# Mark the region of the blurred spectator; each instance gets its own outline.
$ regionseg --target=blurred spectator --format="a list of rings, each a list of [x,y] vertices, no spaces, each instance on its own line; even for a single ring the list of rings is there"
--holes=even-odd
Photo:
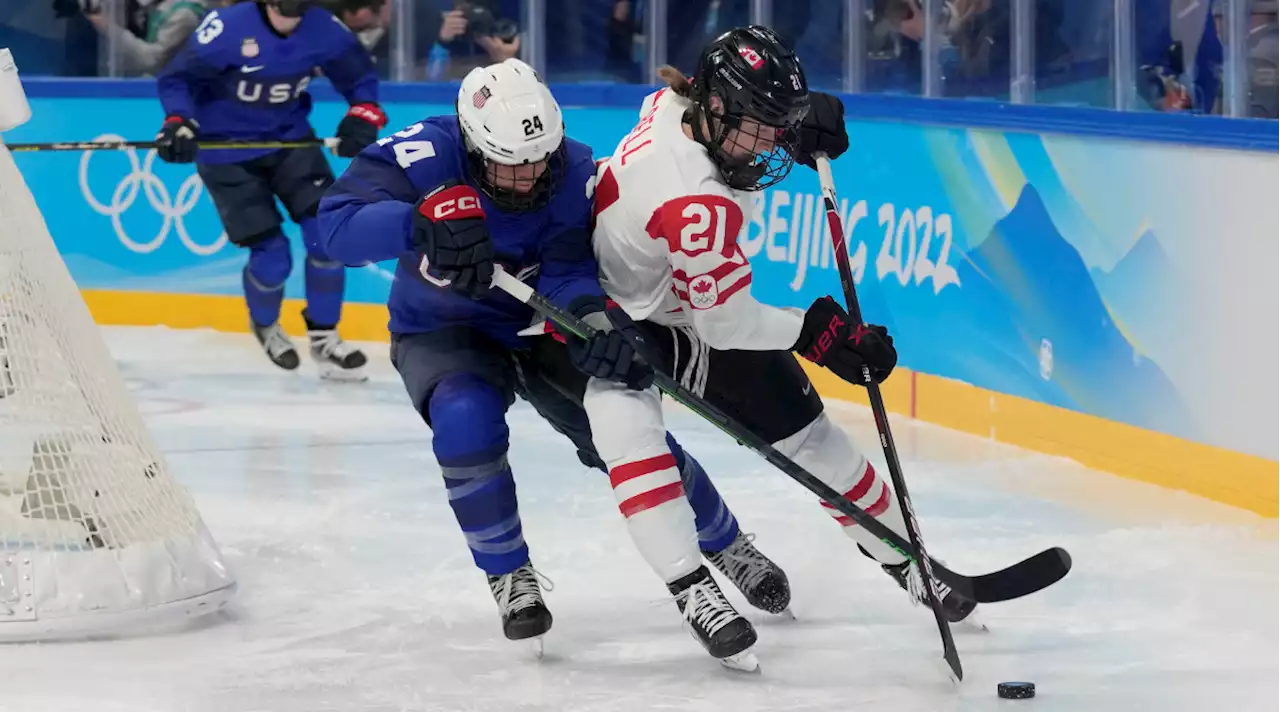
[[[633,3],[628,0],[616,0],[611,10],[606,29],[605,70],[619,80],[624,82],[643,83],[639,75],[641,63],[637,61],[637,39],[644,31],[643,23],[633,13]]]
[[[1138,95],[1154,110],[1167,112],[1194,111],[1213,113],[1219,94],[1224,52],[1208,3],[1201,0],[1135,0],[1134,7],[1136,51],[1139,68],[1137,83]]]
[[[1251,4],[1251,27],[1248,39],[1248,64],[1250,95],[1250,115],[1256,118],[1278,119],[1278,89],[1277,74],[1280,63],[1280,25],[1277,20],[1280,3],[1273,0],[1253,0]]]
[[[126,26],[117,25],[105,10],[103,0],[55,0],[55,5],[60,7],[60,12],[70,15],[81,12],[99,34],[110,37],[119,58],[119,71],[124,76],[154,75],[169,61],[199,24],[207,9],[205,0],[124,0]]]
[[[840,90],[843,86],[845,43],[844,39],[845,19],[845,0],[809,0],[808,17],[798,18],[786,31],[796,34],[793,45],[804,66],[809,88],[824,91]]]
[[[1280,119],[1277,73],[1280,62],[1280,25],[1277,20],[1280,4],[1275,0],[1249,0],[1249,34],[1245,40],[1247,60],[1246,72],[1249,97],[1249,116],[1256,118]],[[1215,20],[1219,35],[1225,37],[1225,13],[1227,9],[1223,0],[1218,0],[1214,10]]]
[[[383,39],[389,24],[391,8],[385,0],[322,0],[322,5],[336,16],[349,29],[358,36],[364,47],[372,52]]]
[[[54,0],[0,0],[0,46],[11,50],[21,71],[26,75],[93,76],[98,73],[98,36],[94,29],[80,12],[73,0],[70,7]]]
[[[865,91],[877,93],[884,92],[922,94],[922,51],[924,32],[924,15],[919,3],[911,3],[900,0],[872,0],[866,11],[865,34],[867,41],[865,70]]]
[[[957,50],[959,73],[966,78],[1009,77],[1011,72],[1013,43],[1012,0],[952,0],[943,6],[950,11],[946,15],[943,32]],[[1059,35],[1064,13],[1062,0],[1037,0],[1034,6],[1034,35],[1035,69],[1046,69],[1063,62],[1069,50]]]
[[[599,2],[561,0],[550,4],[548,24],[574,30],[585,28],[599,32],[602,24],[606,40],[604,48],[604,71],[612,78],[628,82],[653,83],[657,78],[642,75],[646,62],[642,54],[646,0],[610,0],[601,11]],[[730,29],[750,24],[750,0],[669,0],[666,10],[666,62],[689,74],[693,73],[702,48],[713,38]],[[774,3],[771,28],[794,47],[810,23],[812,0],[790,0]],[[592,64],[597,76],[601,68],[597,48],[594,58],[584,45],[571,47],[551,46],[548,52],[548,63],[555,70],[581,73]],[[808,48],[796,46],[800,56],[806,59]],[[834,18],[824,18],[824,22],[832,22]]]
[[[750,24],[750,0],[675,0],[669,3],[667,10],[667,41],[668,63],[690,75],[695,71],[697,60],[704,45],[715,37],[732,28]],[[789,0],[774,3],[771,28],[791,46],[811,21],[810,0]],[[803,57],[803,48],[797,49]]]
[[[414,68],[409,79],[435,81],[460,78],[473,68],[519,56],[520,40],[516,23],[503,15],[503,9],[499,0],[415,0],[411,34],[414,48]],[[381,78],[389,78],[391,27],[400,20],[392,15],[390,7],[379,2],[376,11],[371,0],[329,0],[328,4],[342,21],[358,35],[377,61]]]
[[[520,48],[519,30],[515,21],[503,17],[500,3],[495,0],[455,0],[452,9],[442,13],[442,23],[437,39],[428,56],[428,79],[460,78],[472,69],[518,56]]]
[[[942,66],[946,96],[1006,94],[1012,70],[1013,30],[1012,0],[944,0],[938,22],[943,46],[951,48]],[[884,60],[886,52],[908,65],[902,73],[906,76],[920,77],[921,48],[925,33],[925,14],[921,0],[874,0],[872,7],[872,36],[873,60]],[[1070,58],[1070,50],[1059,33],[1064,16],[1064,0],[1037,0],[1035,4],[1034,69],[1038,77],[1065,68]],[[890,33],[898,35],[903,41],[894,41]],[[903,46],[908,42],[915,47]]]

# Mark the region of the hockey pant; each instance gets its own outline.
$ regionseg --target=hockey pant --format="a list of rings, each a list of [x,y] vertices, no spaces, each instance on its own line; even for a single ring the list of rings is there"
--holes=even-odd
[[[283,220],[276,205],[277,197],[288,211],[290,218],[300,226],[306,251],[305,288],[309,328],[334,328],[340,319],[345,282],[345,266],[329,258],[319,246],[319,232],[315,217],[321,197],[333,180],[333,174],[322,151],[317,147],[280,150],[240,163],[198,165],[199,173],[217,208],[229,240],[235,245],[249,249],[250,256],[242,275],[243,288],[252,321],[259,326],[271,325],[278,320],[286,281],[292,270],[293,262],[289,244],[281,229]]]
[[[848,499],[905,537],[905,524],[894,494],[849,437],[825,415],[821,400],[793,355],[785,352],[715,351],[702,346],[688,331],[643,322],[650,345],[658,351],[663,369],[764,439]],[[607,465],[617,504],[640,553],[665,583],[674,582],[701,566],[694,515],[684,496],[684,484],[666,447],[660,391],[632,391],[622,385],[593,378],[588,385],[584,404],[594,429],[596,447]],[[822,503],[827,512],[842,526],[845,533],[883,563],[900,563],[905,558],[836,510]]]
[[[523,534],[513,472],[508,460],[509,432],[505,413],[519,391],[551,425],[577,445],[582,462],[604,469],[592,443],[588,420],[579,401],[572,398],[576,371],[561,373],[566,379],[557,381],[555,367],[547,368],[546,353],[540,349],[536,360],[526,353],[510,351],[470,328],[456,328],[421,334],[393,334],[391,356],[415,406],[433,431],[432,447],[443,476],[448,500],[477,566],[493,577],[509,573],[531,559]],[[740,531],[736,520],[697,461],[686,455],[674,439],[664,435],[664,449],[680,474],[692,510],[696,510],[699,544],[708,551],[718,551],[729,545]],[[575,386],[586,389],[585,376]]]

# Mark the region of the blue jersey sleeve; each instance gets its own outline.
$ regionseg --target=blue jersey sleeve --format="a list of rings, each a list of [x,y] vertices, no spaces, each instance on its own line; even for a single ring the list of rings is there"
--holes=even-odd
[[[221,74],[228,66],[224,58],[224,47],[228,36],[226,19],[216,10],[208,13],[177,54],[164,68],[157,78],[157,87],[160,100],[166,116],[176,115],[190,118],[194,117],[193,92],[197,86]]]
[[[359,41],[359,39],[336,18],[331,16],[333,28],[330,32],[329,46],[334,50],[323,63],[320,68],[336,89],[351,105],[366,103],[378,103],[378,80],[377,71],[371,56]]]
[[[548,234],[540,246],[540,266],[537,290],[562,309],[568,309],[586,299],[605,299],[605,293],[599,283],[599,271],[591,241],[591,223],[595,176],[595,167],[589,148],[572,141],[569,146],[569,167],[557,198],[558,205]]]
[[[440,141],[433,128],[420,123],[369,146],[358,155],[322,199],[318,215],[322,246],[331,258],[352,265],[395,259],[412,250],[412,207],[424,193],[448,179],[443,160],[436,160],[436,144]]]

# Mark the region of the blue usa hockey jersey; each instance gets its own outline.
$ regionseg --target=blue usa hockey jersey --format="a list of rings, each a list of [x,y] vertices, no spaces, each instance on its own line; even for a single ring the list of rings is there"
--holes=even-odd
[[[371,57],[352,33],[332,14],[315,6],[307,11],[294,31],[285,37],[271,27],[260,3],[244,2],[209,12],[181,50],[160,74],[157,81],[161,102],[166,114],[195,119],[200,126],[199,137],[205,140],[302,140],[314,135],[308,119],[312,104],[307,88],[318,68],[351,105],[377,102],[378,79]],[[241,162],[270,152],[270,150],[234,150],[200,151],[198,160],[204,164]]]
[[[496,288],[477,301],[426,282],[418,273],[420,258],[412,246],[413,208],[418,199],[450,179],[475,186],[468,174],[465,148],[456,116],[431,117],[368,147],[356,157],[322,200],[318,214],[322,247],[330,257],[350,265],[396,259],[398,263],[389,298],[390,330],[394,333],[424,332],[466,324],[510,347],[519,347],[521,339],[516,333],[532,323],[533,310]],[[595,169],[590,147],[566,138],[567,167],[550,203],[539,210],[519,213],[503,213],[481,192],[481,203],[499,262],[514,275],[537,268],[535,288],[563,308],[579,297],[605,295],[598,282],[598,267],[589,241]]]

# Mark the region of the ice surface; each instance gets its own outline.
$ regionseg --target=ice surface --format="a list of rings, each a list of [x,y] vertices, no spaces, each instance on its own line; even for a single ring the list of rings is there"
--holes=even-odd
[[[568,445],[521,403],[512,412],[512,461],[534,563],[556,583],[547,600],[557,619],[543,660],[501,637],[496,608],[452,518],[430,450],[430,434],[408,405],[382,345],[370,345],[373,378],[366,385],[321,383],[309,363],[292,375],[272,368],[248,336],[148,328],[111,328],[103,331],[175,472],[192,493],[241,585],[227,613],[190,629],[159,635],[78,643],[0,647],[0,710],[27,712],[513,710],[856,710],[896,712],[971,710],[1226,712],[1277,710],[1277,523],[1203,500],[1090,471],[1078,465],[898,418],[893,425],[924,533],[933,553],[964,573],[998,568],[1053,544],[1072,551],[1076,568],[1064,581],[1039,595],[979,609],[991,631],[955,630],[967,679],[954,688],[940,671],[940,649],[933,619],[860,555],[803,489],[677,406],[670,410],[671,429],[706,466],[747,530],[787,570],[793,584],[795,621],[770,620],[730,594],[759,625],[761,676],[723,672],[683,630],[663,587],[633,550],[604,476],[581,468]],[[881,463],[869,411],[841,404],[832,410]],[[1035,680],[1040,696],[1027,702],[996,699],[997,681]]]

